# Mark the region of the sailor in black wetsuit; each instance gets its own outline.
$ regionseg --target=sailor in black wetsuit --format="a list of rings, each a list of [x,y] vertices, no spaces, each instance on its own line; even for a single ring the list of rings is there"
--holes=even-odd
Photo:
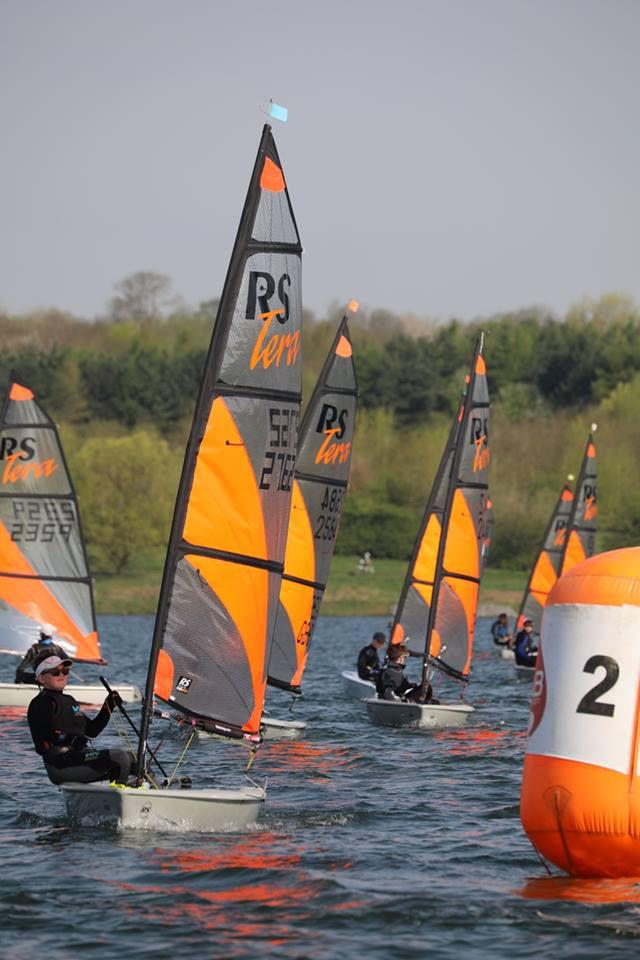
[[[521,666],[534,667],[536,663],[537,649],[533,634],[533,620],[527,619],[523,622],[523,627],[516,636],[515,647],[515,656],[516,664]]]
[[[66,658],[66,653],[59,645],[55,644],[51,636],[41,629],[40,632],[39,640],[30,647],[16,669],[15,684],[25,683],[32,684],[36,684],[35,670],[41,660],[51,656],[56,656],[62,659]]]
[[[42,690],[31,702],[28,709],[28,720],[36,752],[42,756],[49,779],[56,785],[69,782],[88,783],[103,780],[116,780],[125,784],[131,768],[132,757],[127,751],[116,748],[97,750],[89,748],[88,740],[97,737],[106,726],[114,708],[122,702],[116,690],[108,695],[99,713],[93,718],[85,717],[75,699],[63,693],[72,660],[52,656],[41,662],[36,669],[36,679]]]
[[[358,656],[357,665],[357,671],[360,679],[367,680],[375,683],[381,671],[381,665],[379,654],[386,642],[385,634],[381,632],[375,632],[370,643],[361,650]]]
[[[438,702],[433,700],[431,684],[428,684],[424,699],[420,697],[421,685],[412,683],[404,675],[405,662],[409,653],[408,649],[404,644],[392,645],[388,653],[388,659],[377,681],[376,686],[378,697],[385,700],[395,700],[404,699],[418,702]]]

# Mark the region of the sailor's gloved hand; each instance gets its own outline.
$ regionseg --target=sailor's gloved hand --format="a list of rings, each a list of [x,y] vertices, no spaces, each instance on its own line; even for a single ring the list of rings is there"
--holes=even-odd
[[[111,714],[116,707],[121,706],[123,702],[120,694],[116,691],[111,691],[105,700],[104,704],[108,709]]]

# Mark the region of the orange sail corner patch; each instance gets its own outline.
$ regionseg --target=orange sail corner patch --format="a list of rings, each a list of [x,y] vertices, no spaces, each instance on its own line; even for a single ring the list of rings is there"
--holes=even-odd
[[[260,187],[274,193],[285,191],[285,181],[281,170],[269,157],[265,157],[265,161],[260,180]]]
[[[352,347],[350,342],[346,337],[342,336],[339,341],[335,351],[336,355],[342,358],[348,358],[352,356]]]
[[[34,399],[34,395],[32,391],[25,387],[15,382],[14,382],[11,387],[9,395],[9,399],[15,401],[29,401]]]

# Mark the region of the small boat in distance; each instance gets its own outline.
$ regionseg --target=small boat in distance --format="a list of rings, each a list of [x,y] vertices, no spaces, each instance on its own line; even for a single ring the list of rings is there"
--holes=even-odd
[[[257,820],[266,792],[254,784],[232,789],[172,789],[176,770],[166,786],[155,779],[149,739],[155,696],[181,714],[195,728],[254,747],[259,744],[270,642],[274,627],[283,569],[294,475],[301,394],[301,244],[271,126],[264,126],[204,369],[180,481],[155,622],[139,736],[136,787],[113,788],[103,783],[63,785],[68,812],[75,818],[97,813],[129,826],[207,830],[240,829]],[[209,765],[206,755],[199,751],[204,769]]]
[[[345,314],[337,331],[301,423],[284,569],[268,672],[268,684],[297,696],[301,693],[301,684],[315,627],[328,577],[348,485],[356,417],[357,385],[347,318]],[[306,728],[302,721],[276,721],[270,716],[264,716],[265,737],[298,735]],[[355,310],[358,305],[352,300],[350,307]]]
[[[525,620],[531,620],[534,625],[534,635],[539,635],[543,612],[550,592],[556,581],[578,563],[594,555],[597,524],[597,459],[594,437],[597,425],[592,424],[582,460],[574,495],[570,487],[565,483],[550,518],[544,537],[529,578],[515,623],[514,636],[522,629]],[[536,667],[515,663],[515,670],[519,679],[531,679]]]
[[[103,664],[97,628],[91,575],[83,538],[77,499],[64,455],[56,425],[37,402],[32,391],[14,378],[11,382],[0,415],[0,652],[23,657],[44,630],[76,662]],[[0,684],[0,706],[27,706],[40,690],[36,684],[4,682]],[[99,684],[70,684],[66,691],[84,704],[103,704],[105,688]],[[123,700],[133,702],[141,700],[140,689],[130,684],[120,684],[117,688]]]
[[[425,696],[432,677],[439,673],[465,685],[469,674],[484,546],[487,536],[489,445],[489,396],[481,335],[476,347],[462,402],[455,416],[422,521],[391,629],[390,644],[406,644],[412,655],[422,657],[421,696]],[[474,708],[461,702],[455,703],[407,702],[374,698],[365,700],[370,719],[376,723],[397,727],[437,728],[463,726]]]

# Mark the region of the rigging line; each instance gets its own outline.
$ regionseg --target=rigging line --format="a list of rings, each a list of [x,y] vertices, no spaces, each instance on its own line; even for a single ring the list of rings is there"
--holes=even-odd
[[[554,875],[545,860],[541,854],[535,846],[529,837],[527,835],[527,838],[529,841],[538,858],[544,867],[546,871],[549,876],[554,876]]]
[[[196,729],[194,726],[191,731],[190,735],[170,777],[169,778],[167,786],[170,786],[172,782],[175,778],[180,765],[183,762],[184,758],[196,735]]]

